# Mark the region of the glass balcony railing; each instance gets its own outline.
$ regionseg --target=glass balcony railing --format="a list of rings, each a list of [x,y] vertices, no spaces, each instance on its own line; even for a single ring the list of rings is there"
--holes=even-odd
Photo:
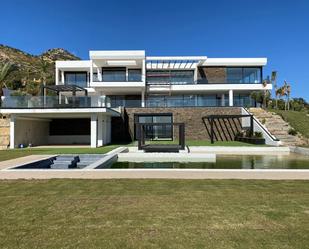
[[[195,81],[191,80],[184,80],[186,79],[180,80],[159,79],[155,80],[151,79],[147,79],[147,85],[185,85],[204,84],[262,84],[261,82],[256,80],[251,82],[252,81],[241,81],[229,79],[230,80],[220,78],[216,79],[206,79],[202,78],[204,79],[199,79]]]
[[[47,97],[39,96],[8,96],[1,101],[0,108],[5,109],[30,109],[53,108],[86,108],[99,107],[99,102],[92,102],[90,97],[82,96],[83,97],[78,96],[74,97],[67,97],[63,96],[60,98],[57,96],[45,96]]]
[[[115,75],[107,77],[103,77],[99,78],[97,74],[94,74],[93,77],[92,81],[95,82],[142,82],[142,78],[141,75],[130,75],[127,77],[126,77],[122,75]]]
[[[39,96],[10,96],[3,99],[0,104],[0,108],[5,109],[26,109],[71,108],[96,108],[101,107],[116,108],[120,107],[135,108],[142,107],[142,100],[139,98],[133,99],[119,98],[115,99],[107,97],[104,99],[84,96],[68,97],[62,96],[59,100],[58,96],[49,96],[45,97]],[[147,107],[212,107],[229,106],[229,100],[226,96],[224,100],[211,97],[211,96],[196,95],[184,96],[183,97],[171,96],[159,96],[146,98],[143,105]],[[240,98],[234,98],[233,105],[236,106],[241,106],[248,107],[255,106],[255,102],[249,97],[245,96]]]

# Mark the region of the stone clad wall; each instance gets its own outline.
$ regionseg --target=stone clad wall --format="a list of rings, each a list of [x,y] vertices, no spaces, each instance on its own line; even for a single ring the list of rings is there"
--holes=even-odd
[[[202,79],[205,80],[210,83],[224,83],[227,81],[226,76],[226,68],[222,67],[199,67],[198,70],[198,79]]]
[[[0,118],[0,149],[5,149],[9,146],[10,138],[10,119],[6,118]]]
[[[187,107],[182,108],[125,108],[125,114],[127,121],[128,132],[129,132],[131,139],[134,139],[134,114],[151,113],[173,113],[173,122],[178,123],[185,123],[185,135],[187,140],[210,140],[210,125],[209,120],[202,118],[209,115],[237,115],[241,114],[241,108],[237,107],[193,107],[195,108]],[[241,130],[241,120],[237,119],[230,120],[226,119],[227,120],[216,121],[214,125],[215,137],[216,140],[226,141],[233,140],[237,132]]]

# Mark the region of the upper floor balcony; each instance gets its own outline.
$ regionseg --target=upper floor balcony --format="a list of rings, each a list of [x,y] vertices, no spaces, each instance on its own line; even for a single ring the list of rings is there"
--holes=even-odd
[[[194,70],[148,70],[147,73],[147,80],[146,78],[147,85],[183,85],[206,84],[262,84],[262,67],[198,67]]]

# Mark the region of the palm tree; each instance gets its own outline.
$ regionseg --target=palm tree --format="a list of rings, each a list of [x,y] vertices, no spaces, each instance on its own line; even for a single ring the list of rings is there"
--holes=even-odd
[[[277,81],[276,83],[277,75],[277,71],[272,71],[271,76],[271,81],[274,87],[275,93],[275,108],[278,109],[278,94],[279,96],[277,89],[278,91]]]
[[[267,79],[263,80],[262,85],[263,83],[263,87],[266,89],[264,89],[263,100],[263,107],[266,108],[267,102],[267,98],[268,90],[266,88],[269,83],[270,83],[269,77],[268,75]]]
[[[290,84],[287,84],[286,89],[287,103],[287,108],[289,111],[290,107],[290,98],[291,88]]]
[[[8,76],[11,71],[11,64],[9,63],[7,63],[2,66],[0,66],[0,104],[1,102],[1,98],[3,95],[3,90],[1,89],[6,88],[7,88],[7,86],[5,82],[5,80]]]
[[[48,76],[49,72],[48,70],[49,68],[49,63],[45,60],[42,58],[41,57],[40,66],[41,82],[42,82],[44,87],[46,86],[46,80]],[[46,88],[44,88],[44,94],[43,92],[44,98],[44,105],[46,102]]]

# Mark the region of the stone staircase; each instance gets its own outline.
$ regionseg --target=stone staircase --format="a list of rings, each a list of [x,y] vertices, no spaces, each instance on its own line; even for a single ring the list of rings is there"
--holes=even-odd
[[[0,150],[7,149],[9,145],[10,139],[10,120],[7,118],[1,118],[0,116]]]
[[[287,122],[283,120],[281,116],[275,113],[271,112],[269,112],[261,108],[250,108],[249,110],[251,114],[253,114],[255,118],[259,120],[269,131],[269,132],[282,142],[282,144],[286,146],[290,146],[301,145],[305,143],[305,142],[300,135],[298,136],[299,135],[294,136],[289,134],[288,131],[292,128]]]

